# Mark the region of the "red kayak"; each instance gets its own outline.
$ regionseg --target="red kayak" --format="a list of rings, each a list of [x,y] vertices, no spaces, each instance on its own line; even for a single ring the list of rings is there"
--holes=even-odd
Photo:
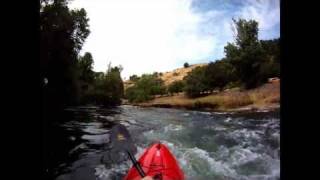
[[[145,150],[145,151],[138,161],[146,175],[158,180],[184,180],[184,174],[182,170],[180,168],[176,160],[169,150],[165,145],[160,143],[156,143],[151,146]],[[140,180],[142,179],[139,173],[135,167],[131,167],[131,168],[128,173],[124,179],[127,180]]]

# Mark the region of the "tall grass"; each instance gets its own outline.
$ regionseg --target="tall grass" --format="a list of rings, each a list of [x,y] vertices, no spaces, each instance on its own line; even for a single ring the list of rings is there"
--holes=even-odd
[[[183,93],[179,93],[178,95],[165,97],[156,98],[144,104],[148,106],[157,105],[166,105],[172,107],[198,108],[207,108],[223,110],[242,107],[250,105],[257,106],[262,106],[270,104],[279,103],[280,101],[280,86],[278,82],[273,84],[266,84],[258,88],[252,90],[246,91],[240,91],[240,89],[236,89],[228,92],[221,92],[219,93],[197,98],[190,98],[186,97]]]
[[[253,103],[253,102],[250,97],[247,93],[237,92],[233,92],[229,93],[226,93],[222,95],[216,94],[218,95],[212,95],[200,98],[199,101],[202,103],[210,103],[215,105],[219,108],[235,108],[237,107],[249,105]]]

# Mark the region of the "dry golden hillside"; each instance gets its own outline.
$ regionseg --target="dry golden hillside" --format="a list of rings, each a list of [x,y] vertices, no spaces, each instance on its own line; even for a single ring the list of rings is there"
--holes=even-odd
[[[164,82],[165,85],[168,85],[176,81],[178,81],[183,80],[183,79],[188,73],[194,69],[194,68],[204,66],[208,64],[193,64],[195,65],[191,65],[187,68],[184,68],[184,67],[176,69],[172,71],[163,73],[163,76],[162,74],[161,78]]]
[[[195,64],[188,66],[190,67],[184,68],[185,67],[175,69],[171,71],[167,72],[163,72],[161,76],[160,77],[164,82],[164,83],[166,86],[171,84],[172,83],[176,81],[182,80],[188,73],[194,69],[194,68],[204,66],[208,64],[204,63],[202,64]],[[135,84],[134,83],[133,81],[127,80],[128,81],[124,81],[124,89],[125,89]]]

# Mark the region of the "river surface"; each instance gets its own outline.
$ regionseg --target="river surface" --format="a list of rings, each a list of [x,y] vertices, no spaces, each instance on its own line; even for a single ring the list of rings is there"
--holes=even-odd
[[[120,123],[126,126],[138,148],[136,155],[138,159],[144,148],[149,146],[152,142],[159,141],[167,145],[178,161],[188,180],[205,180],[212,179],[216,180],[233,179],[273,180],[280,179],[280,129],[279,112],[264,112],[244,114],[220,113],[160,108],[143,108],[124,105],[119,107],[111,109],[96,107],[87,107],[67,108],[60,123],[52,124],[46,129],[47,137],[46,141],[47,147],[46,154],[47,168],[46,172],[50,179],[55,180],[114,180],[121,179],[132,165],[128,159],[115,157],[110,150],[109,132],[113,125]]]

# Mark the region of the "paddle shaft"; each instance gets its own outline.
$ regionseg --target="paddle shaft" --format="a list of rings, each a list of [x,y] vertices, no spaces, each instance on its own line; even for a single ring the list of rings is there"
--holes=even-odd
[[[142,178],[146,176],[144,172],[139,163],[138,161],[137,163],[137,161],[133,155],[128,151],[127,152],[130,158],[133,163],[134,167],[138,170],[139,173]]]

